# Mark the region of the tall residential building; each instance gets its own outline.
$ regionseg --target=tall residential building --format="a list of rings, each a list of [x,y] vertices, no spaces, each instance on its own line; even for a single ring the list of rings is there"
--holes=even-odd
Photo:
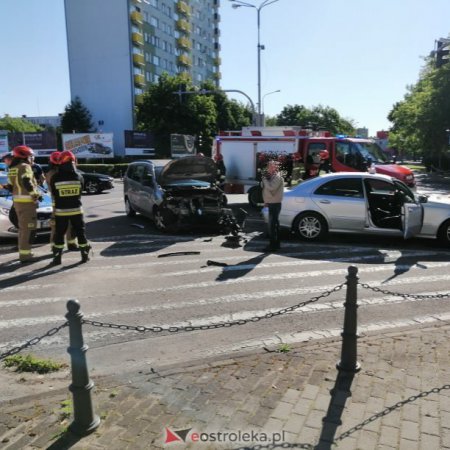
[[[140,102],[147,85],[158,81],[160,75],[165,72],[172,75],[187,71],[196,85],[206,80],[212,80],[219,86],[220,75],[219,12],[220,0],[65,0],[65,6],[71,97],[78,96],[91,113],[99,131],[114,133],[114,149],[116,157],[125,155],[124,130],[134,130],[134,107]]]

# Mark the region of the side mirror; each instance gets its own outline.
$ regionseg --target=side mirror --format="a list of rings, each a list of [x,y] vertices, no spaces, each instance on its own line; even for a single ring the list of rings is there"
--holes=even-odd
[[[428,199],[428,196],[424,195],[419,195],[418,198],[419,203],[427,203]]]

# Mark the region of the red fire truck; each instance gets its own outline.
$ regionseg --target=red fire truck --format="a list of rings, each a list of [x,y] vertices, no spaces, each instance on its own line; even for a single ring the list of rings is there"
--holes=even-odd
[[[265,163],[270,159],[278,159],[289,185],[320,174],[321,170],[334,172],[371,171],[392,176],[399,179],[409,186],[415,186],[414,175],[409,168],[393,163],[389,158],[373,140],[340,135],[332,136],[328,131],[313,131],[294,126],[282,127],[245,127],[238,131],[221,132],[214,141],[212,156],[217,160],[221,154],[227,171],[225,189],[227,193],[248,193],[250,203],[255,204],[260,197],[259,184]]]

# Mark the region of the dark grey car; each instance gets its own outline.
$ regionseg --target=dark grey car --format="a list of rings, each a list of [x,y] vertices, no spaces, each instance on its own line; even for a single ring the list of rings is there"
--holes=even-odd
[[[217,185],[217,166],[211,158],[194,156],[170,161],[137,161],[130,164],[124,177],[124,198],[126,214],[133,217],[137,212],[152,219],[159,230],[166,231],[172,231],[196,225],[208,225],[217,226],[224,214],[229,213],[223,208],[226,204],[226,197],[221,189]]]

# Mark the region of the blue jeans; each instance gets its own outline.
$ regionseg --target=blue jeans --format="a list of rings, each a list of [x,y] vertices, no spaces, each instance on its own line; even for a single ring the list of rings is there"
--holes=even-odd
[[[268,206],[269,215],[268,218],[268,230],[270,241],[270,246],[277,249],[280,245],[279,226],[279,216],[281,209],[281,203],[269,203]]]

